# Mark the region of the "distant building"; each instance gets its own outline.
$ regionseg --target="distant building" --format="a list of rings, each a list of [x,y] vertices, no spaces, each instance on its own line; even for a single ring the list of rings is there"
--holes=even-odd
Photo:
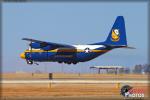
[[[142,64],[144,65],[138,64],[140,65],[135,65],[133,71],[133,73],[140,74],[149,74],[150,72],[150,65],[148,64]]]
[[[130,73],[130,69],[128,68],[124,68],[124,73],[126,74]]]
[[[143,64],[143,72],[147,74],[150,74],[150,65],[149,64],[145,64],[144,66]]]
[[[100,74],[102,69],[103,70],[106,70],[108,74],[109,73],[113,73],[117,74],[118,73],[118,69],[123,69],[125,67],[121,66],[93,66],[89,68],[92,69],[98,69],[98,73]]]
[[[143,67],[141,64],[139,65],[135,65],[133,71],[133,73],[140,74],[142,73]]]
[[[126,67],[127,68],[120,68],[119,71],[120,74],[126,74],[130,73],[130,69]]]

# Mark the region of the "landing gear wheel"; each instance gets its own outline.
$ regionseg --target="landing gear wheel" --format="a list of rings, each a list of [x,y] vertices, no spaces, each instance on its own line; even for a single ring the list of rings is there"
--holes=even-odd
[[[71,62],[67,62],[67,64],[71,64]]]
[[[27,60],[27,64],[33,64],[33,61],[31,60]]]
[[[58,61],[58,63],[62,63],[62,61]]]
[[[73,62],[73,64],[77,64],[77,62]]]

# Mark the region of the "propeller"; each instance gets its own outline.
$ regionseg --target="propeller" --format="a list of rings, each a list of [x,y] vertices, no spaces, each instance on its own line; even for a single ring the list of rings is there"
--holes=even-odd
[[[30,55],[31,58],[32,56],[32,45],[31,47],[32,42],[32,40],[29,45]]]

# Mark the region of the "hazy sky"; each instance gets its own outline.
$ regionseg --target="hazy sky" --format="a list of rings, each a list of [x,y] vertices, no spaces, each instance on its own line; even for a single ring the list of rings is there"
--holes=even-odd
[[[65,72],[93,72],[88,68],[95,65],[118,65],[130,67],[134,66],[136,64],[146,64],[148,61],[148,27],[147,3],[137,2],[128,2],[130,3],[124,2],[119,3],[115,2],[48,2],[46,3],[3,3],[3,12],[2,16],[3,20],[2,25],[3,32],[2,37],[2,48],[3,52],[2,59],[2,67],[3,71],[7,72],[24,71],[33,71],[37,70],[51,72],[59,72],[63,70]],[[28,42],[20,40],[25,37],[30,38],[52,42],[68,44],[86,44],[104,41],[108,35],[109,32],[117,16],[121,16],[119,15],[124,16],[125,20],[127,37],[128,45],[131,46],[136,47],[136,49],[116,49],[109,52],[99,57],[88,62],[80,63],[76,65],[72,65],[60,64],[54,62],[42,63],[38,66],[34,65],[27,65],[25,61],[19,57],[24,50],[28,48]]]

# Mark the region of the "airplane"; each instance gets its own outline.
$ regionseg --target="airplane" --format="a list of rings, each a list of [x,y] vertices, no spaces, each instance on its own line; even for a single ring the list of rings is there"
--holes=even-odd
[[[27,64],[36,64],[36,62],[55,62],[69,64],[76,64],[80,62],[84,62],[89,61],[107,52],[117,48],[126,48],[135,49],[131,47],[128,47],[126,38],[126,34],[124,18],[123,16],[118,16],[115,21],[106,40],[104,42],[100,42],[84,45],[71,45],[55,43],[42,41],[28,38],[23,38],[22,40],[30,41],[29,48],[22,53],[20,55],[21,58],[26,60]]]

